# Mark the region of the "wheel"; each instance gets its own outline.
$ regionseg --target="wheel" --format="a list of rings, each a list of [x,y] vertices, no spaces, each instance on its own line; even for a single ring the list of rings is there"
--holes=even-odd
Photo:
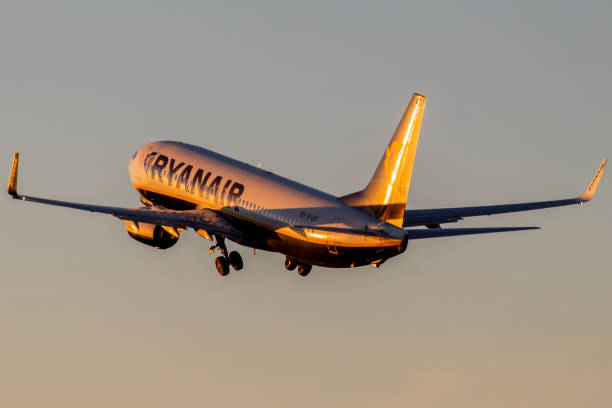
[[[298,262],[294,259],[290,257],[286,257],[285,264],[285,268],[288,270],[293,270],[298,266]]]
[[[302,276],[307,276],[310,272],[312,268],[312,265],[306,264],[299,264],[297,268],[298,268],[298,274]]]
[[[235,271],[236,270],[241,270],[243,267],[243,261],[240,254],[236,251],[232,251],[229,255],[229,263]]]
[[[216,258],[215,263],[218,273],[222,276],[226,276],[229,272],[229,266],[228,262],[226,258],[222,256],[220,256]]]

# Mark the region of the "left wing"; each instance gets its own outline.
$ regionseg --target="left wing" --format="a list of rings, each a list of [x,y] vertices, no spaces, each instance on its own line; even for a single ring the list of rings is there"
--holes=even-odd
[[[403,227],[421,226],[425,225],[431,228],[439,228],[439,224],[456,222],[466,217],[488,215],[533,210],[561,206],[580,204],[590,201],[594,197],[608,159],[604,159],[594,177],[584,193],[580,196],[575,198],[558,200],[524,203],[499,205],[466,207],[435,209],[413,210],[406,210],[404,216]]]
[[[206,209],[183,211],[176,211],[159,208],[144,207],[140,208],[126,208],[86,204],[54,200],[17,194],[17,182],[19,153],[15,153],[7,190],[12,197],[20,200],[65,207],[99,213],[112,215],[120,219],[161,225],[179,228],[203,229],[212,234],[219,234],[224,236],[237,238],[244,237],[243,233],[234,227],[223,217],[214,211]]]

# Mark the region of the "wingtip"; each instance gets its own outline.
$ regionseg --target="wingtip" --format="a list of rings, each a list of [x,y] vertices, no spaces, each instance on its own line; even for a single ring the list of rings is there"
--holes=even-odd
[[[14,155],[9,181],[7,189],[8,194],[15,198],[19,198],[17,191],[18,170],[19,152],[16,152]]]
[[[584,193],[584,194],[579,197],[580,202],[586,202],[591,200],[595,195],[600,181],[607,163],[607,158],[603,159],[603,160],[591,182]]]
[[[413,93],[413,97],[418,99],[421,100],[426,101],[426,96],[420,93],[415,93],[417,92]]]

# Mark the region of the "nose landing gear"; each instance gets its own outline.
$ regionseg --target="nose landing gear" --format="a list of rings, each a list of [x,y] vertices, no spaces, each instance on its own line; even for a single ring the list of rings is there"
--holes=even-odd
[[[218,272],[221,276],[225,276],[229,274],[229,266],[231,265],[234,270],[241,270],[243,267],[243,261],[240,255],[237,251],[233,251],[228,254],[227,248],[225,244],[225,239],[219,236],[215,236],[217,243],[216,245],[210,248],[209,253],[213,253],[215,249],[219,249],[222,255],[215,259],[215,265]]]

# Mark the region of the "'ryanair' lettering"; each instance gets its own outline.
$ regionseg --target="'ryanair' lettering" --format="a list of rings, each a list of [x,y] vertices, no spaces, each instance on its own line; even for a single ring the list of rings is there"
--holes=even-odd
[[[220,175],[213,176],[211,172],[198,168],[194,173],[194,166],[183,162],[177,163],[174,158],[170,158],[157,152],[151,152],[146,157],[144,161],[145,174],[152,180],[157,180],[170,186],[175,186],[178,190],[183,189],[190,194],[197,194],[201,197],[207,199],[212,195],[217,203],[225,201],[235,202],[244,194],[245,185],[230,179],[225,179]],[[212,177],[212,181],[208,184],[207,183]]]
[[[213,180],[208,187],[209,192],[215,197],[217,202],[219,202],[219,198],[217,195],[222,180],[222,176],[216,176]]]
[[[182,162],[175,167],[174,165],[176,160],[172,158],[170,162],[170,165],[168,173],[168,185],[172,185],[174,181],[174,176],[177,172],[177,171],[186,163]],[[178,182],[177,185],[178,187]]]
[[[224,181],[224,177],[220,175],[213,177],[211,183],[207,184],[213,174],[198,168],[192,176],[194,168],[190,163],[186,167],[184,162],[177,163],[175,159],[163,155],[157,152],[151,152],[145,157],[144,166],[146,175],[152,180],[158,180],[163,183],[176,187],[179,191],[182,187],[188,194],[197,194],[201,197],[207,200],[212,195],[218,204],[226,200],[230,202],[236,202],[244,192],[244,185],[230,179]]]
[[[161,183],[163,180],[162,175],[162,171],[166,166],[168,163],[168,157],[160,154],[157,158],[155,162],[152,167],[151,178],[155,178],[155,175],[157,175]]]
[[[225,196],[225,194],[228,188],[232,181],[233,180],[227,180],[222,190],[221,197],[221,201],[223,201]]]
[[[189,185],[188,185],[191,173],[193,167],[192,165],[188,165],[188,166],[184,168],[180,175],[178,183],[177,182],[177,186],[179,189],[181,185],[184,185],[184,188],[186,192],[190,192]]]
[[[200,197],[204,197],[203,196],[205,192],[205,187],[207,182],[211,175],[211,172],[207,172],[207,173],[203,179],[202,176],[205,170],[198,169],[192,180],[191,185],[191,189],[190,191],[193,195],[194,189],[197,183],[198,188],[198,192]],[[208,198],[208,192],[205,197]]]
[[[235,181],[228,193],[228,200],[230,201],[234,201],[236,200],[243,194],[244,190],[244,185],[241,184]]]

